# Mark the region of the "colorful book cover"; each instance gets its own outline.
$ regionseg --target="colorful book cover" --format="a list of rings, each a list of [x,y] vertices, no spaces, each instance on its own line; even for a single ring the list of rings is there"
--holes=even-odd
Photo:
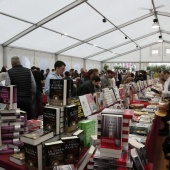
[[[123,117],[122,115],[116,115],[106,114],[102,114],[102,118],[101,131],[101,138],[100,136],[101,144],[101,148],[108,148],[116,150],[121,150],[122,146],[122,133]]]
[[[0,103],[6,104],[5,108],[1,109],[3,110],[6,110],[17,109],[17,87],[13,85],[9,86],[0,86]]]
[[[98,111],[98,108],[94,100],[94,98],[92,94],[86,94],[87,101],[91,110],[92,114],[93,113]]]
[[[70,80],[58,79],[50,79],[50,99],[49,104],[51,105],[60,106],[67,105],[71,103],[71,82]]]
[[[65,114],[64,119],[64,131],[69,133],[70,132],[75,131],[73,130],[77,129],[78,125],[78,106],[74,105],[67,105],[69,106],[65,106],[64,111],[64,116]]]
[[[98,93],[94,93],[94,98],[96,105],[99,110],[103,109],[105,107],[104,104],[104,97],[103,92],[96,92]]]
[[[60,126],[60,109],[58,108],[46,107],[45,105],[43,112],[43,126],[44,130],[51,131],[53,131],[55,135],[59,134]]]
[[[53,142],[47,143],[44,144],[43,150],[44,160],[43,158],[44,162],[43,160],[44,166],[44,170],[49,170],[51,167],[51,169],[55,166],[62,165],[64,164],[65,156],[65,143],[60,140],[60,141]]]
[[[77,97],[72,97],[71,99],[71,103],[77,106],[78,106],[78,118],[79,120],[83,118],[84,116],[83,110],[81,104],[79,97],[80,96],[75,96]]]

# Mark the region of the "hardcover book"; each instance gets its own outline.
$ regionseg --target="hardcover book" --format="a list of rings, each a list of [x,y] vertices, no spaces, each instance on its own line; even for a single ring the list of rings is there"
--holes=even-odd
[[[101,134],[100,140],[101,142],[101,151],[106,152],[114,152],[112,153],[118,152],[122,152],[122,131],[123,121],[123,117],[124,116],[120,115],[102,114]]]
[[[42,165],[42,144],[35,146],[29,144],[25,144],[24,151],[25,149],[25,160],[26,168],[30,170],[42,170],[43,166]]]
[[[71,104],[71,80],[61,79],[50,79],[50,99],[49,103],[50,105],[61,106]]]
[[[0,86],[0,103],[1,103],[5,104],[5,107],[1,110],[6,110],[17,109],[17,87],[15,85],[11,85],[9,86]]]
[[[0,151],[0,155],[8,154],[12,154],[20,152],[20,149],[16,149],[10,148],[6,147],[8,148],[5,148],[1,150]]]
[[[65,155],[66,153],[65,157],[64,164],[74,164],[78,162],[79,160],[80,142],[80,138],[77,137],[77,136],[74,136],[70,137],[65,137],[60,139],[65,143]]]
[[[72,97],[71,99],[71,103],[77,106],[78,106],[78,118],[79,120],[84,117],[84,115],[83,111],[79,97],[79,96],[75,97]]]
[[[67,165],[57,166],[56,170],[75,170],[75,168],[73,164],[71,164]]]
[[[113,88],[114,92],[114,93],[116,97],[117,101],[121,99],[120,96],[119,89],[116,87]]]
[[[47,140],[53,137],[54,135],[54,133],[52,132],[46,131],[42,129],[40,129],[31,133],[25,134],[22,136],[21,136],[20,140],[25,143],[32,145],[37,145],[45,141],[46,140]]]
[[[19,132],[15,132],[13,133],[5,133],[1,135],[1,138],[4,139],[8,139],[19,138],[20,134]]]
[[[12,154],[9,159],[10,161],[15,163],[19,165],[24,165],[25,163],[25,154],[23,153],[15,153],[17,154]]]
[[[49,131],[53,131],[56,135],[60,133],[59,130],[60,132],[60,109],[55,107],[54,108],[45,106],[44,108],[43,117],[43,126],[44,130]]]
[[[104,97],[103,92],[98,92],[94,93],[94,98],[96,105],[99,110],[103,109],[105,107],[104,104]]]
[[[60,141],[45,143],[43,149],[44,160],[43,162],[44,170],[48,170],[53,168],[55,166],[62,165],[64,164],[65,156],[65,144],[64,142],[60,140]]]
[[[94,100],[94,98],[92,94],[87,94],[85,95],[87,99],[87,101],[88,103],[92,113],[97,112],[99,108],[97,106]]]
[[[68,133],[73,131],[77,129],[78,125],[78,106],[74,105],[67,105],[69,106],[65,106],[64,111],[64,116],[65,114],[64,119],[64,132]]]

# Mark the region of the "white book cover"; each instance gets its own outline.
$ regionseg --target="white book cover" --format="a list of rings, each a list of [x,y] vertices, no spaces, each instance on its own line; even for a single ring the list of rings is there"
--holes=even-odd
[[[85,118],[86,117],[92,114],[92,112],[89,105],[87,100],[86,95],[82,95],[84,96],[79,96],[79,97],[82,107]]]
[[[119,90],[118,87],[114,87],[114,89],[113,87],[114,93],[116,97],[117,101],[121,99],[120,96]]]
[[[86,118],[89,120],[94,120],[95,122],[95,134],[97,134],[97,126],[98,122],[97,118],[97,114],[93,114],[95,115],[91,115]]]

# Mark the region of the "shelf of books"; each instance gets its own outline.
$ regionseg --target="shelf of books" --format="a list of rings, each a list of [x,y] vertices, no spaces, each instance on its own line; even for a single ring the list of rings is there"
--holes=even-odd
[[[149,156],[153,154],[153,150],[148,151],[148,146],[151,139],[152,131],[155,131],[154,126],[156,126],[154,121],[155,117],[155,113],[159,107],[155,105],[150,105],[148,101],[157,103],[164,102],[151,90],[151,86],[153,87],[157,85],[157,80],[152,80],[145,82],[134,83],[122,85],[119,89],[117,88],[110,89],[106,88],[101,91],[94,94],[89,94],[70,98],[70,90],[71,85],[69,80],[50,80],[50,102],[44,108],[43,114],[40,120],[27,120],[26,113],[17,108],[15,98],[15,109],[14,107],[13,90],[15,86],[9,88],[8,92],[11,94],[10,101],[3,100],[3,96],[6,96],[2,89],[0,89],[1,102],[0,119],[0,166],[6,169],[18,170],[22,169],[39,170],[71,170],[78,169],[76,170],[98,169],[103,170],[107,169],[124,170],[128,170],[136,168],[138,170],[151,170],[151,166],[152,161]],[[144,99],[148,106],[141,103]]]

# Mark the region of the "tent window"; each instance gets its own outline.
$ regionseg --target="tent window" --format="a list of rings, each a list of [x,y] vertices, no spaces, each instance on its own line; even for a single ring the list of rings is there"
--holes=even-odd
[[[159,53],[159,50],[152,50],[152,54],[154,55]]]
[[[166,49],[166,54],[170,54],[170,49]]]

